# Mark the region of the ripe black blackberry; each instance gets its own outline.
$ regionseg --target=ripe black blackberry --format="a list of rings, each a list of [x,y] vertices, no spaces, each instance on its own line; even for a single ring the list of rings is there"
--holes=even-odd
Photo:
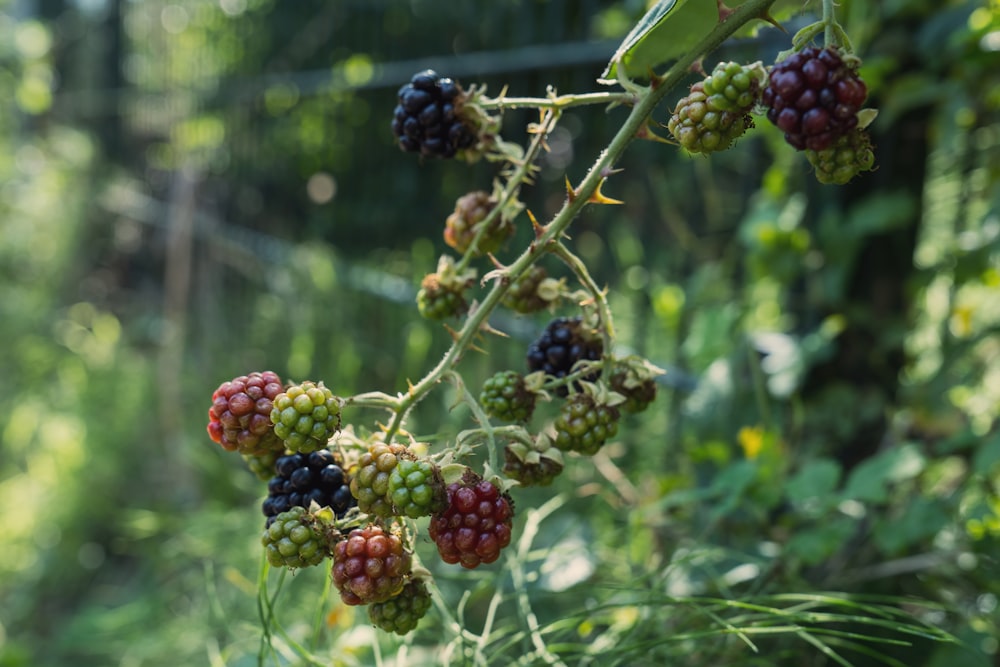
[[[531,371],[544,371],[547,375],[557,378],[562,378],[569,374],[576,363],[582,360],[596,361],[600,359],[603,353],[603,344],[602,339],[585,330],[580,317],[569,318],[561,317],[551,321],[538,339],[528,347],[527,364]],[[561,396],[566,396],[568,392],[567,386],[561,386],[555,392]],[[596,379],[596,374],[583,378],[588,379]]]
[[[477,142],[477,131],[469,121],[462,117],[461,110],[466,96],[459,84],[449,78],[441,77],[433,70],[428,69],[414,75],[409,82],[398,90],[398,100],[391,127],[401,149],[407,152],[418,152],[426,156],[446,158],[454,157],[459,150],[473,147]]]
[[[348,479],[337,457],[327,449],[321,449],[307,454],[295,453],[277,458],[274,465],[276,475],[268,482],[268,497],[263,501],[262,512],[267,517],[266,525],[270,526],[276,516],[294,507],[308,508],[313,500],[321,507],[329,506],[337,517],[342,517],[356,502],[350,491]]]
[[[867,95],[867,87],[856,72],[856,68],[843,60],[837,49],[809,47],[773,65],[769,77],[769,82],[762,95],[762,103],[768,107],[767,118],[784,132],[786,141],[798,150],[822,151],[832,146],[835,141],[855,128],[858,123],[857,114]]]

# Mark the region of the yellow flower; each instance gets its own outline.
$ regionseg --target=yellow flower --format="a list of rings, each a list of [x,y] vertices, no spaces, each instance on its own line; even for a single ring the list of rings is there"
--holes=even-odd
[[[759,425],[754,427],[744,427],[740,429],[737,436],[738,442],[742,449],[746,458],[750,460],[755,460],[763,448],[764,440],[764,429]]]

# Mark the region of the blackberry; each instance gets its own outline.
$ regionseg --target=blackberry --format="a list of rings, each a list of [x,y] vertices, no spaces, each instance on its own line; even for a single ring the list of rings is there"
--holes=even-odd
[[[334,564],[332,570],[332,578],[345,604],[354,605],[383,602],[401,593],[411,569],[412,555],[406,550],[399,536],[384,531],[379,525],[369,525],[351,531],[347,538],[338,542],[333,549]]]
[[[462,287],[442,281],[438,273],[432,273],[425,276],[417,295],[417,304],[420,314],[427,319],[440,320],[463,314],[468,307],[462,292]]]
[[[784,132],[786,141],[797,150],[821,151],[830,148],[835,141],[855,128],[858,123],[857,114],[867,95],[867,88],[853,66],[846,63],[836,49],[809,47],[775,64],[770,71],[769,82],[762,95],[763,104],[768,107],[766,118]]]
[[[236,451],[248,455],[263,455],[270,451],[279,451],[285,448],[280,438],[276,436],[270,418],[273,400],[283,391],[280,377],[272,371],[250,373],[221,384],[212,395],[212,405],[208,412],[209,420],[207,430],[211,439],[228,451]]]
[[[820,183],[843,185],[860,173],[872,170],[874,163],[874,154],[868,132],[862,129],[855,128],[835,141],[829,148],[817,151],[807,149],[804,154],[815,169],[816,178]]]
[[[415,518],[429,515],[442,509],[446,500],[445,488],[438,468],[428,460],[413,460],[404,458],[399,460],[389,475],[386,497],[392,502],[394,514]]]
[[[475,146],[478,140],[476,127],[463,115],[463,105],[467,97],[461,87],[453,79],[440,77],[435,71],[427,69],[414,75],[409,83],[400,88],[391,126],[400,148],[406,152],[418,152],[425,156],[448,158],[454,157],[458,151]]]
[[[554,443],[557,448],[564,451],[573,451],[586,455],[594,455],[608,439],[616,435],[619,412],[616,407],[599,404],[590,394],[579,393],[572,396],[564,402],[555,421],[556,436]]]
[[[447,488],[448,507],[432,517],[427,532],[436,544],[440,557],[448,564],[460,563],[465,568],[472,569],[483,563],[492,563],[499,557],[500,551],[510,543],[512,527],[513,508],[510,499],[493,484],[468,471],[461,481],[450,484]]]
[[[529,420],[534,410],[537,395],[527,390],[523,376],[518,372],[511,370],[498,372],[486,380],[479,398],[479,402],[489,416],[508,422],[525,422]]]
[[[340,402],[322,382],[318,384],[308,381],[297,385],[293,385],[274,399],[274,406],[270,414],[276,435],[282,439],[289,450],[301,452],[312,452],[325,447],[329,438],[341,427]]]
[[[681,146],[693,153],[707,153],[725,150],[753,124],[752,119],[745,111],[738,110],[734,111],[717,107],[715,102],[705,91],[703,81],[692,85],[689,94],[679,100],[668,123],[668,129]]]
[[[273,476],[268,483],[268,495],[262,505],[262,511],[267,519],[267,525],[271,525],[276,516],[295,507],[308,508],[313,500],[321,507],[329,507],[337,517],[343,517],[356,503],[349,487],[350,482],[338,457],[326,448],[307,454],[295,453],[279,457],[274,464]]]
[[[276,567],[300,568],[319,564],[324,558],[330,555],[331,532],[322,521],[301,507],[295,507],[276,516],[263,533],[261,539],[269,563]]]
[[[559,450],[552,446],[548,438],[541,437],[535,440],[530,449],[526,444],[519,442],[512,442],[507,444],[504,450],[504,462],[503,471],[506,476],[517,481],[524,486],[548,486],[562,471],[564,467],[562,455]]]
[[[568,318],[560,317],[551,321],[538,339],[528,347],[527,364],[530,371],[542,371],[555,378],[563,378],[570,373],[577,362],[585,360],[594,361],[599,360],[603,353],[603,341],[598,337],[591,335],[584,330],[581,317]],[[559,386],[555,392],[562,397],[568,394],[567,386]],[[593,379],[597,374],[592,374],[582,379]]]
[[[521,314],[529,314],[543,310],[554,304],[559,298],[561,294],[563,281],[558,281],[549,277],[545,268],[535,264],[510,286],[502,299],[503,305]]]
[[[644,411],[656,398],[657,388],[655,381],[651,378],[640,378],[625,368],[614,372],[611,377],[610,382],[611,389],[625,397],[625,401],[618,406],[622,411],[633,414]]]
[[[363,512],[384,518],[393,514],[392,500],[389,496],[389,477],[402,457],[413,457],[403,445],[376,443],[359,459],[350,486],[351,494],[357,499],[359,509]]]
[[[404,586],[399,594],[383,602],[371,604],[368,608],[369,618],[373,624],[385,631],[404,635],[415,629],[419,621],[428,611],[432,603],[431,596],[423,579],[411,579]]]
[[[446,243],[460,253],[465,253],[480,232],[483,222],[496,207],[497,203],[486,191],[474,191],[460,197],[456,202],[454,212],[447,218],[444,237]],[[514,227],[501,215],[496,215],[480,237],[474,254],[478,256],[496,252],[514,232]]]

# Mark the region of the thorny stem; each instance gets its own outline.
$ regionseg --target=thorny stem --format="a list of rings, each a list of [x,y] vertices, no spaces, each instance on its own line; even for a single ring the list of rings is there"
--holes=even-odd
[[[593,279],[582,260],[573,253],[562,242],[558,242],[553,249],[553,254],[557,255],[574,273],[585,288],[591,295],[597,310],[602,325],[603,349],[610,352],[612,348],[615,336],[612,314],[606,296],[606,290],[600,289]],[[607,372],[610,368],[610,355],[605,355],[607,362],[604,367]]]
[[[637,101],[636,95],[630,92],[596,92],[581,94],[569,94],[558,96],[552,95],[546,98],[514,97],[485,98],[479,103],[484,109],[531,108],[545,108],[561,110],[573,107],[601,104],[631,104]]]
[[[583,209],[626,149],[636,137],[660,102],[688,73],[692,65],[700,58],[713,51],[741,27],[752,19],[762,17],[775,0],[747,0],[722,21],[692,49],[673,64],[663,76],[655,78],[651,86],[632,96],[634,104],[627,119],[580,183],[535,241],[512,263],[505,269],[479,305],[469,313],[462,327],[455,335],[454,341],[437,365],[405,393],[399,395],[391,422],[385,431],[385,440],[389,442],[399,430],[411,408],[438,384],[446,371],[456,365],[487,323],[487,319],[514,281],[520,277],[545,253],[551,250],[571,223]]]
[[[544,114],[537,127],[537,132],[530,144],[528,149],[515,170],[509,175],[507,184],[504,189],[500,199],[484,220],[479,223],[479,229],[469,247],[455,267],[457,272],[464,270],[476,252],[480,243],[489,231],[495,218],[502,215],[508,203],[515,197],[521,186],[529,177],[532,166],[545,145],[545,139],[547,135],[555,126],[561,113],[557,109]]]

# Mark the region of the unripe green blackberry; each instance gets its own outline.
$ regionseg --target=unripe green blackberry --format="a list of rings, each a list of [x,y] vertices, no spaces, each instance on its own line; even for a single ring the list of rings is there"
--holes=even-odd
[[[387,495],[392,504],[395,514],[415,518],[429,515],[442,509],[447,501],[445,488],[439,469],[429,460],[413,460],[404,458],[399,460],[388,476]]]
[[[624,396],[625,401],[617,406],[623,411],[632,414],[644,411],[656,399],[657,389],[655,381],[651,378],[640,379],[626,369],[622,369],[613,373],[610,380],[610,385],[612,390]]]
[[[561,297],[563,281],[548,277],[546,269],[536,263],[517,280],[512,283],[502,299],[502,304],[518,313],[529,314],[541,311],[551,306]]]
[[[405,635],[417,627],[419,621],[428,611],[432,603],[431,596],[423,579],[410,579],[399,594],[383,602],[371,604],[368,608],[369,617],[372,623],[383,630],[401,635]]]
[[[479,399],[480,404],[489,416],[508,422],[525,422],[529,420],[535,408],[537,395],[526,388],[523,376],[518,372],[511,370],[497,372],[485,381]]]
[[[702,83],[704,92],[707,96],[707,102],[717,110],[747,113],[751,111],[758,99],[761,81],[766,75],[760,63],[746,66],[736,62],[719,62],[711,74]]]
[[[524,486],[548,486],[562,471],[564,467],[562,453],[556,448],[552,446],[549,438],[541,437],[535,440],[531,447],[521,442],[512,442],[507,444],[504,450],[504,464],[503,471],[506,476],[517,481]]]
[[[872,170],[875,159],[871,142],[866,130],[855,128],[838,139],[828,148],[818,151],[806,149],[805,153],[808,160],[814,167],[817,180],[821,183],[843,185],[860,173]]]
[[[297,568],[316,565],[330,554],[330,538],[329,528],[322,521],[302,507],[293,507],[287,511],[277,515],[263,533],[261,541],[265,549],[267,558],[270,564],[277,567]]]
[[[250,470],[262,481],[269,481],[274,475],[275,471],[274,466],[277,459],[283,455],[283,450],[272,450],[260,455],[254,455],[244,454],[242,457]]]
[[[446,243],[460,253],[465,253],[480,232],[483,222],[496,207],[497,203],[486,191],[474,191],[460,197],[456,202],[454,212],[447,218],[444,237]],[[514,232],[514,227],[501,215],[497,215],[492,220],[489,227],[479,239],[475,254],[478,256],[496,252]]]
[[[383,602],[399,594],[402,590],[411,571],[412,556],[405,548],[399,536],[385,531],[378,525],[368,525],[363,528],[352,530],[347,537],[336,544],[333,550],[334,564],[332,570],[332,578],[345,604],[354,605]]]
[[[716,107],[704,90],[704,82],[698,82],[691,86],[689,94],[678,102],[668,123],[668,129],[681,146],[693,153],[707,153],[725,150],[749,128],[753,126],[753,122],[749,115],[741,111],[730,111]]]
[[[351,493],[357,499],[359,509],[363,512],[380,517],[387,517],[393,514],[392,500],[389,496],[389,480],[391,474],[398,464],[401,458],[407,457],[409,451],[401,445],[393,444],[377,443],[370,446],[369,451],[362,455],[359,459],[350,484]]]
[[[289,450],[306,453],[326,447],[328,439],[339,430],[341,421],[340,410],[340,402],[324,384],[307,381],[297,385],[292,385],[283,393],[276,397],[270,417],[276,434],[282,439]]]
[[[270,416],[273,407],[272,402],[283,391],[280,377],[272,371],[263,371],[237,377],[220,385],[212,395],[212,405],[208,412],[209,418],[207,429],[211,439],[228,451],[235,451],[249,455],[262,455],[270,451],[280,451],[285,449],[281,439],[275,435]]]
[[[554,443],[557,448],[564,451],[573,451],[586,455],[594,455],[608,439],[616,435],[619,412],[615,407],[597,403],[590,394],[578,393],[568,398],[563,404],[555,423],[556,436]]]
[[[443,282],[437,273],[425,275],[417,295],[417,304],[420,314],[427,319],[442,320],[465,313],[468,307],[461,288],[455,285]]]

